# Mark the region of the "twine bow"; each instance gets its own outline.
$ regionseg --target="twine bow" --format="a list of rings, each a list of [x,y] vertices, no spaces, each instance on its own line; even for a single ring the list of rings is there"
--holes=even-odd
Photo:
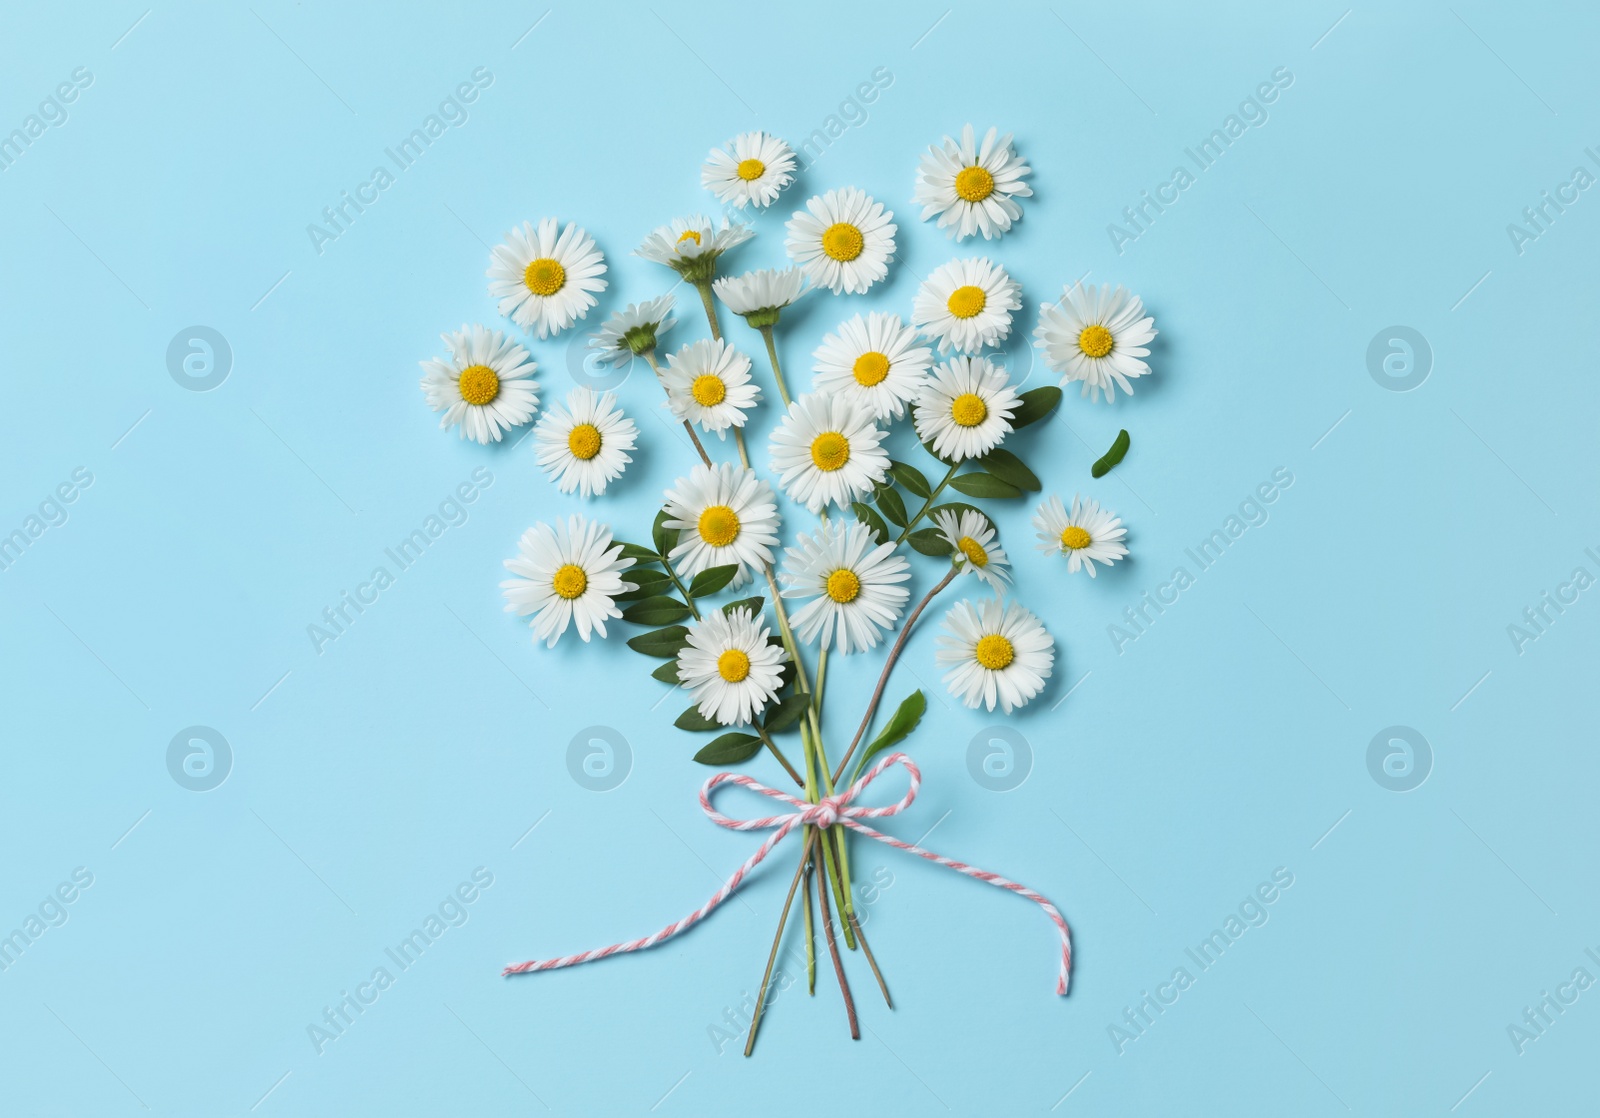
[[[774,830],[766,840],[701,908],[651,935],[568,956],[513,964],[503,970],[503,976],[574,966],[613,955],[641,950],[665,941],[693,926],[724,902],[783,839],[798,827],[809,825],[823,828],[841,825],[877,841],[1019,895],[1037,904],[1060,932],[1061,953],[1056,994],[1067,993],[1071,960],[1070,930],[1058,909],[1047,899],[1024,885],[881,833],[860,820],[895,816],[910,807],[920,790],[921,771],[907,755],[898,752],[884,757],[841,792],[812,803],[766,786],[748,776],[730,772],[719,773],[706,781],[699,795],[702,810],[717,825],[735,831]],[[780,814],[749,819],[734,819],[716,810],[711,801],[711,793],[724,784],[737,784],[792,808]],[[853,802],[882,773],[896,764],[905,767],[909,782],[906,794],[900,801],[883,807],[857,806]]]

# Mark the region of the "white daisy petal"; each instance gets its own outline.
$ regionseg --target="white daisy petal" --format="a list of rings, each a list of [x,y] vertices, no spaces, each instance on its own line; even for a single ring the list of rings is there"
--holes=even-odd
[[[619,364],[654,350],[660,335],[675,325],[673,296],[669,294],[641,303],[634,303],[611,315],[588,340],[588,347],[596,352],[596,359],[604,363]]]
[[[761,209],[770,205],[793,179],[796,162],[793,150],[783,140],[760,131],[737,135],[723,148],[713,149],[702,167],[701,180],[703,186],[714,193],[720,202],[743,208],[749,204]]]
[[[1015,199],[1032,195],[1031,188],[1022,181],[1032,170],[1013,150],[1011,133],[996,140],[997,130],[990,128],[980,148],[975,145],[973,126],[964,126],[960,142],[946,135],[938,146],[929,148],[921,161],[913,202],[923,206],[922,220],[938,217],[937,226],[959,241],[980,233],[986,240],[999,238],[1021,217],[1022,209]]]
[[[786,248],[790,259],[800,266],[815,286],[828,288],[834,292],[863,293],[887,275],[888,263],[894,255],[896,226],[892,221],[893,214],[860,189],[850,187],[811,198],[804,209],[795,213],[787,224]]]
[[[576,624],[579,636],[587,643],[592,631],[606,637],[606,620],[621,618],[621,610],[613,603],[616,596],[633,588],[620,574],[633,562],[621,556],[621,545],[613,545],[610,527],[575,514],[553,526],[539,522],[522,534],[518,556],[503,563],[514,576],[500,584],[507,601],[506,611],[522,616],[532,615],[530,621],[535,642],[545,640],[551,648],[570,625]]]
[[[759,387],[751,380],[751,360],[722,339],[707,339],[688,344],[669,356],[661,375],[669,406],[674,416],[724,438],[729,427],[743,427],[760,396]]]
[[[959,513],[948,511],[935,513],[934,522],[941,536],[951,548],[953,562],[973,574],[998,595],[1002,593],[1010,579],[1008,558],[1004,550],[996,541],[997,533],[990,521],[979,512],[964,509]]]
[[[944,619],[944,633],[937,638],[936,662],[950,666],[944,677],[951,694],[973,709],[981,705],[992,711],[997,703],[1007,715],[1039,694],[1051,673],[1055,657],[1054,642],[1038,618],[1016,602],[1005,603],[991,597],[975,602],[965,600],[957,603]]]
[[[935,454],[953,463],[981,456],[1000,444],[1012,429],[1011,417],[1020,405],[1020,396],[1009,386],[1006,371],[984,357],[956,356],[933,368],[931,378],[923,383],[912,412],[918,439],[933,446]]]
[[[797,301],[804,292],[805,275],[797,267],[781,269],[762,269],[716,280],[713,286],[716,295],[729,309],[745,318],[750,325],[757,328],[772,326],[778,321],[782,310]]]
[[[439,426],[457,425],[460,435],[483,444],[501,440],[504,432],[531,419],[538,405],[537,384],[532,378],[537,366],[524,348],[500,333],[481,326],[464,326],[457,332],[440,336],[451,353],[447,360],[431,359],[419,363],[425,372],[420,384],[430,407],[444,413]]]
[[[737,609],[728,614],[716,609],[690,625],[687,640],[677,659],[678,680],[688,689],[702,716],[723,725],[749,724],[775,696],[782,683],[782,668],[788,657],[781,646],[770,641],[770,630],[749,609]]]
[[[634,254],[650,261],[670,266],[689,282],[699,284],[710,282],[715,274],[717,261],[722,254],[750,239],[754,234],[748,224],[730,222],[726,217],[715,223],[703,215],[694,215],[685,219],[675,219],[649,234]]]
[[[717,466],[696,465],[688,477],[681,478],[665,493],[666,529],[680,531],[679,540],[669,555],[683,576],[691,577],[708,568],[738,564],[739,571],[731,585],[739,586],[751,579],[753,570],[773,561],[779,518],[772,488],[751,469],[725,463]]]
[[[920,342],[916,329],[907,326],[897,315],[875,312],[865,316],[858,314],[840,325],[836,333],[827,335],[813,355],[815,375],[813,385],[815,391],[843,395],[868,405],[879,421],[901,418],[908,403],[914,402],[925,383],[933,352]]]
[[[1094,562],[1109,566],[1129,554],[1125,543],[1126,531],[1120,519],[1093,500],[1075,496],[1070,514],[1058,497],[1053,495],[1039,507],[1033,520],[1040,541],[1039,550],[1052,554],[1066,552],[1069,574],[1084,568],[1092,578],[1096,573]]]
[[[771,462],[787,495],[815,514],[829,505],[844,506],[871,491],[887,474],[889,455],[880,445],[888,433],[876,426],[871,408],[845,395],[812,392],[793,401],[770,441]]]
[[[1125,394],[1132,394],[1132,380],[1150,373],[1148,345],[1158,334],[1140,299],[1122,287],[1086,287],[1078,283],[1066,288],[1059,302],[1041,305],[1034,345],[1042,352],[1050,369],[1060,375],[1062,386],[1081,380],[1083,397],[1102,393],[1109,403],[1119,386]]]
[[[786,549],[783,597],[812,599],[792,615],[791,622],[798,639],[809,644],[819,639],[823,650],[835,644],[841,653],[872,648],[894,627],[910,594],[901,584],[911,577],[908,561],[895,553],[893,543],[875,544],[870,528],[858,522],[834,522],[824,526],[816,535],[801,534],[795,547]]]
[[[488,275],[490,294],[499,300],[499,314],[510,316],[517,325],[536,334],[540,341],[563,330],[585,316],[596,303],[595,295],[606,289],[604,258],[585,230],[571,223],[559,231],[556,219],[543,219],[536,228],[527,222],[507,235],[505,242],[492,248]]]
[[[920,287],[914,299],[912,321],[923,333],[936,340],[941,353],[956,351],[971,353],[997,345],[1009,336],[1012,325],[1012,312],[1021,308],[1020,287],[1003,269],[985,257],[952,260],[936,269]]]
[[[637,433],[636,424],[615,407],[615,396],[611,393],[599,394],[586,386],[575,389],[568,395],[565,408],[560,405],[551,406],[536,424],[534,433],[538,462],[563,493],[571,493],[575,488],[585,498],[603,493],[609,482],[619,476],[632,458],[625,452],[635,447]]]

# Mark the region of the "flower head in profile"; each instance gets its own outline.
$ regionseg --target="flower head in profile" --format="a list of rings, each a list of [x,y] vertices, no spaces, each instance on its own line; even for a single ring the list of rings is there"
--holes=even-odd
[[[786,249],[791,260],[801,267],[814,285],[839,293],[862,293],[887,276],[888,264],[894,253],[896,229],[891,212],[863,191],[851,186],[811,198],[787,223]]]
[[[439,427],[457,425],[460,435],[483,444],[501,440],[504,432],[531,419],[538,403],[536,382],[532,378],[537,366],[524,348],[501,333],[482,326],[463,326],[459,332],[440,335],[451,355],[445,360],[433,358],[420,362],[424,374],[420,383],[431,409],[443,412]]]
[[[919,440],[932,444],[935,454],[952,463],[983,456],[999,444],[1012,429],[1011,418],[1020,405],[1020,398],[1009,384],[1006,371],[986,358],[957,356],[933,368],[931,377],[923,382],[913,409],[914,424]]]
[[[1102,391],[1107,402],[1111,402],[1118,387],[1126,394],[1133,394],[1131,380],[1150,373],[1148,345],[1158,334],[1140,299],[1120,286],[1085,287],[1077,283],[1065,289],[1058,304],[1042,304],[1034,344],[1041,350],[1050,369],[1062,377],[1061,385],[1082,381],[1081,395],[1091,397]]]
[[[937,639],[936,662],[950,666],[944,677],[951,694],[973,709],[981,705],[992,711],[998,703],[1006,715],[1038,696],[1053,668],[1054,641],[1036,616],[1014,601],[1006,604],[994,597],[974,602],[966,600],[957,603],[944,620],[945,633]]]
[[[1010,578],[1008,557],[996,540],[997,534],[991,522],[979,512],[969,509],[956,512],[946,511],[935,514],[934,521],[941,536],[951,548],[953,560],[958,567],[970,572],[997,594],[1001,594]]]
[[[1126,533],[1121,520],[1092,500],[1075,497],[1069,514],[1059,497],[1052,495],[1037,511],[1033,520],[1040,542],[1039,549],[1048,554],[1064,553],[1067,557],[1069,574],[1084,568],[1091,577],[1096,575],[1095,561],[1108,567],[1128,554],[1124,541]]]
[[[609,482],[620,476],[632,457],[625,452],[634,448],[637,434],[636,425],[615,406],[615,396],[611,393],[600,394],[586,386],[580,386],[568,394],[565,408],[559,404],[549,407],[534,428],[538,462],[563,493],[577,491],[586,498],[603,493]]]
[[[717,262],[721,255],[751,238],[754,234],[747,224],[734,223],[725,218],[715,223],[705,215],[694,215],[685,219],[675,219],[651,232],[633,255],[671,267],[688,282],[699,285],[709,283],[715,275]]]
[[[720,202],[742,208],[748,205],[760,208],[768,207],[793,179],[796,162],[793,150],[782,140],[761,130],[736,135],[725,147],[712,149],[701,171],[701,185],[714,193]]]
[[[489,293],[499,301],[498,311],[541,340],[560,332],[585,316],[596,303],[595,295],[606,288],[604,260],[593,239],[580,227],[571,222],[562,230],[555,219],[543,219],[536,228],[526,221],[491,252]]]
[[[717,466],[696,465],[688,476],[680,479],[665,493],[665,528],[679,532],[678,543],[671,549],[670,558],[686,578],[717,566],[738,565],[739,570],[731,585],[738,586],[750,579],[752,570],[772,562],[778,541],[779,516],[771,487],[750,469],[725,462]]]
[[[960,141],[946,135],[939,145],[928,148],[919,166],[914,202],[923,206],[922,221],[938,216],[938,226],[960,241],[979,233],[987,240],[1001,237],[1021,215],[1022,209],[1015,199],[1032,195],[1031,188],[1023,181],[1032,170],[1013,150],[1011,133],[997,139],[997,129],[990,128],[980,145],[976,145],[974,129],[970,123],[963,128]]]
[[[916,330],[906,325],[897,315],[875,311],[866,316],[858,314],[841,324],[836,332],[826,336],[813,355],[815,375],[813,385],[816,391],[850,397],[868,405],[879,421],[901,418],[907,405],[916,399],[926,379],[933,352],[921,343]]]
[[[838,394],[810,393],[793,401],[771,439],[772,465],[786,494],[815,514],[830,505],[844,506],[870,492],[887,474],[890,456],[880,445],[888,432],[876,426],[871,408],[855,400]]]
[[[952,260],[934,270],[919,288],[913,303],[912,323],[936,342],[941,353],[955,352],[974,353],[1004,341],[1010,335],[1013,312],[1021,308],[1020,285],[1001,268],[984,257]]]
[[[676,324],[673,314],[674,298],[668,294],[644,302],[631,304],[607,318],[596,333],[589,337],[588,346],[595,354],[598,361],[611,364],[620,364],[633,358],[652,352],[658,344],[658,337]]]
[[[770,632],[759,615],[742,608],[727,612],[715,610],[690,626],[686,642],[677,658],[677,674],[702,716],[723,725],[748,724],[775,696],[782,683],[782,668],[788,657],[781,645],[770,642]]]
[[[786,549],[783,597],[812,599],[793,615],[792,624],[799,640],[810,643],[818,639],[823,650],[835,645],[842,654],[871,648],[895,625],[910,594],[904,584],[911,575],[908,561],[895,553],[893,542],[877,544],[868,526],[859,522],[834,522],[824,525],[815,535],[801,534],[796,546]]]
[[[713,285],[716,296],[733,312],[745,318],[750,327],[759,329],[775,325],[779,320],[782,310],[796,302],[804,292],[804,276],[798,268],[752,270],[741,275],[717,280]]]
[[[580,637],[587,643],[592,631],[606,637],[606,620],[622,617],[613,599],[632,587],[624,583],[619,573],[633,563],[622,556],[622,545],[613,545],[610,527],[574,514],[553,526],[541,522],[528,529],[519,540],[519,555],[503,563],[514,577],[500,583],[507,602],[506,611],[530,618],[534,641],[546,640],[551,648],[570,625],[575,624]]]
[[[677,419],[689,422],[724,439],[728,428],[742,428],[760,397],[759,387],[751,379],[751,360],[722,339],[704,339],[688,344],[669,356],[661,375],[670,410]]]

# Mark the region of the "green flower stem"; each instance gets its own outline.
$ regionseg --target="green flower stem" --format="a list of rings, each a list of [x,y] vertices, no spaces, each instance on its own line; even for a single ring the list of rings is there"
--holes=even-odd
[[[751,1056],[765,1003],[773,967],[795,893],[811,861],[813,834],[811,828],[806,828],[808,833],[799,864],[788,892],[771,948],[759,992],[744,1053],[746,1057]]]
[[[687,587],[680,579],[666,555],[661,555],[661,564],[670,579],[681,595],[696,621],[702,620],[702,616],[695,603],[695,599],[689,592]]]
[[[741,463],[746,469],[750,469],[751,465],[746,444],[741,427],[734,427],[734,437],[737,450]]]
[[[791,399],[786,387],[776,349],[774,337],[774,328],[771,324],[759,328],[764,340],[780,396],[786,408],[790,405]]]
[[[683,425],[700,457],[708,467],[712,465],[712,461],[689,420],[684,420]],[[660,368],[654,357],[653,351],[646,351],[643,355],[665,391],[665,386]]]
[[[907,539],[922,519],[930,510],[940,495],[957,474],[961,463],[956,463],[951,465],[947,473],[925,501],[921,509],[910,520],[902,533],[895,541],[896,548]]]
[[[805,909],[805,931],[808,989],[808,994],[815,997],[816,973],[816,965],[814,927],[811,905],[812,876],[813,870],[808,858],[804,863],[805,871],[803,879],[803,901]]]
[[[701,297],[705,312],[713,339],[720,340],[722,336],[713,297],[711,280],[708,278],[694,283]]]
[[[833,924],[828,902],[828,883],[819,881],[818,894],[819,908],[826,940],[844,1001],[852,1039],[859,1040],[860,1032],[853,999],[834,937]],[[827,877],[826,865],[818,867],[818,872]]]
[[[847,945],[852,951],[856,949],[854,934],[846,921],[847,897],[839,868],[843,848],[836,838],[839,828],[824,830],[821,843],[826,869],[822,877],[831,885],[841,916],[841,922]],[[802,741],[807,750],[808,777],[811,775],[811,764],[815,763],[828,790],[827,794],[832,795],[826,759],[822,754],[821,742],[815,728],[815,713],[811,712],[807,723],[801,726]],[[814,803],[822,797],[813,792],[808,798]]]
[[[793,778],[797,785],[804,785],[804,780],[799,773],[792,765],[781,750],[772,739],[766,729],[757,722],[753,727],[761,740],[774,756],[789,775]]]

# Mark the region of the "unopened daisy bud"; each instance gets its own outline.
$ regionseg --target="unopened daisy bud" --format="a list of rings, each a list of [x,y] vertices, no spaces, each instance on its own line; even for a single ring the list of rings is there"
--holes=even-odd
[[[642,303],[631,304],[609,317],[589,340],[589,348],[595,351],[597,360],[617,365],[635,356],[643,356],[656,348],[659,335],[672,327],[676,322],[671,312],[675,302],[670,294]]]

